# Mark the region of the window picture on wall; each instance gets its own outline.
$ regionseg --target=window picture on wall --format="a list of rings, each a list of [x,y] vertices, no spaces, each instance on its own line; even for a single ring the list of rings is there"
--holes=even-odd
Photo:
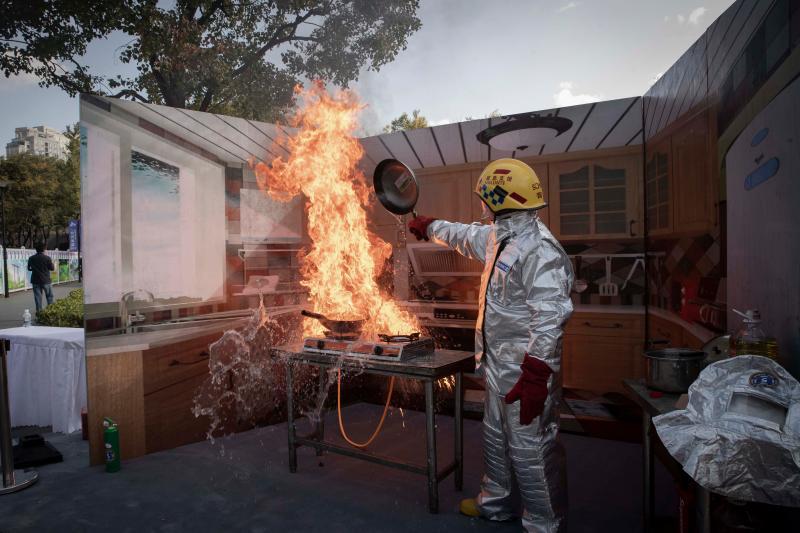
[[[131,150],[131,163],[132,217],[135,222],[132,226],[133,275],[137,278],[137,286],[151,287],[153,294],[165,297],[180,295],[170,293],[181,286],[179,265],[181,260],[181,225],[180,168],[136,150]]]

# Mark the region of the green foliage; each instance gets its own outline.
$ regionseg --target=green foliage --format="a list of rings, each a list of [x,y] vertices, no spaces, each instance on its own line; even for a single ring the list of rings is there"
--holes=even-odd
[[[84,313],[83,290],[79,289],[70,292],[67,297],[56,301],[51,305],[47,306],[36,314],[36,321],[38,325],[58,327],[75,327],[80,328],[84,327]]]
[[[384,127],[384,133],[391,133],[401,131],[428,127],[428,122],[426,118],[420,114],[420,110],[413,110],[411,117],[405,112],[395,119],[388,125]]]
[[[65,230],[70,219],[78,218],[80,210],[79,140],[75,128],[68,128],[66,133],[70,140],[70,156],[65,162],[55,158],[23,153],[0,160],[0,179],[10,182],[5,194],[5,210],[7,233],[9,247],[23,247],[32,248],[37,241],[46,241],[53,232]]]
[[[107,87],[118,96],[172,106],[241,116],[252,119],[273,120],[293,103],[293,87],[308,78],[344,86],[357,78],[362,68],[377,70],[394,59],[406,46],[408,36],[422,27],[416,13],[420,0],[299,0],[295,1],[253,0],[177,0],[169,3],[150,0],[13,0],[0,3],[0,68],[6,75],[31,72],[39,77],[41,85],[55,85],[73,95],[79,92],[103,92],[100,87]],[[89,42],[108,35],[119,30],[132,38],[119,52],[119,61],[137,65],[137,76],[101,78],[80,62]]]

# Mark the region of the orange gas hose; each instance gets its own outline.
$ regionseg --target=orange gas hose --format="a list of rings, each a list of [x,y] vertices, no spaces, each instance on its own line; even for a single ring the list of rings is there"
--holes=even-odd
[[[386,401],[381,418],[375,430],[369,439],[363,443],[358,443],[350,439],[345,431],[342,417],[341,404],[341,372],[340,368],[338,372],[337,393],[337,406],[339,427],[342,437],[351,445],[355,447],[362,448],[368,447],[378,435],[384,423],[392,395],[395,377],[391,377]]]

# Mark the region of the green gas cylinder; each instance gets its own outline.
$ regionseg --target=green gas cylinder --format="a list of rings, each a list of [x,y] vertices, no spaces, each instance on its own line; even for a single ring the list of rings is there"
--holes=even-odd
[[[105,456],[106,472],[118,472],[121,467],[119,449],[119,433],[116,422],[109,418],[104,418],[103,424],[104,430],[104,446]]]

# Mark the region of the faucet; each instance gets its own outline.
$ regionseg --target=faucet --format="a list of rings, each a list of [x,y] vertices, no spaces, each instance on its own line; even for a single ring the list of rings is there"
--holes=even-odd
[[[120,323],[124,333],[128,333],[132,326],[136,323],[142,322],[147,318],[137,310],[134,315],[129,313],[129,305],[132,301],[136,300],[149,302],[153,302],[155,299],[153,294],[146,290],[139,289],[127,292],[122,295],[119,302],[119,309]]]

